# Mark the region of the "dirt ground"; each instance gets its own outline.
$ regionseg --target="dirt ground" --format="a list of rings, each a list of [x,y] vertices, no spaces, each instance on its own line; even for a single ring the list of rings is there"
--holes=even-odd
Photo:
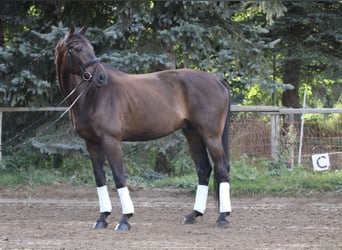
[[[342,195],[311,195],[303,197],[232,197],[233,212],[230,218],[230,229],[219,229],[215,227],[217,210],[214,198],[210,197],[206,214],[193,225],[181,225],[182,217],[192,210],[194,195],[182,190],[163,190],[149,189],[131,190],[131,194],[135,208],[135,214],[130,221],[132,227],[129,232],[119,232],[112,230],[120,217],[121,210],[116,192],[110,190],[113,206],[113,212],[109,219],[109,228],[102,230],[95,230],[91,228],[98,215],[98,202],[95,188],[74,186],[58,185],[59,186],[33,188],[27,187],[15,189],[0,189],[0,249],[133,249],[273,249],[342,249]]]

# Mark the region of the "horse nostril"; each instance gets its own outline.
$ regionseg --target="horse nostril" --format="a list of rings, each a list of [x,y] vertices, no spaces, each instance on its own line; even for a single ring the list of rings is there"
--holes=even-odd
[[[105,72],[100,72],[98,75],[98,79],[97,79],[100,84],[103,85],[107,84],[107,76]]]

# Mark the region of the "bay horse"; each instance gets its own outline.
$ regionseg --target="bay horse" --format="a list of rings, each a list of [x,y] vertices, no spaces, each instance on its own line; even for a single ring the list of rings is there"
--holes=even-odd
[[[127,74],[101,62],[94,54],[94,49],[85,35],[87,27],[83,27],[76,33],[73,23],[68,33],[60,39],[55,48],[55,58],[57,78],[62,92],[70,108],[69,114],[71,122],[79,136],[84,139],[92,163],[99,202],[100,215],[92,228],[99,229],[109,226],[106,220],[112,211],[112,207],[103,168],[106,157],[109,163],[122,208],[122,217],[114,229],[119,230],[129,230],[131,226],[128,222],[134,212],[134,207],[126,183],[124,166],[122,156],[122,141],[143,141],[156,139],[167,135],[179,129],[183,131],[188,143],[191,155],[194,161],[198,178],[198,182],[193,210],[183,220],[183,224],[193,224],[197,216],[201,216],[205,213],[208,194],[208,184],[212,169],[207,150],[214,164],[215,189],[219,208],[219,215],[215,225],[222,228],[228,227],[229,223],[226,217],[231,213],[229,173],[228,136],[229,125],[230,97],[229,86],[211,74],[199,70],[185,69],[168,70],[145,74]]]

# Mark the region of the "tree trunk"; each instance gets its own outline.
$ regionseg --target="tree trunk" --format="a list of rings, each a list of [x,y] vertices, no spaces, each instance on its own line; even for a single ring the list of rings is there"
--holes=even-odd
[[[283,71],[283,82],[286,84],[290,84],[295,88],[289,89],[283,92],[282,99],[282,105],[286,107],[298,108],[300,107],[299,96],[300,79],[301,57],[301,47],[302,43],[301,30],[301,24],[297,23],[288,29],[289,34],[288,39],[287,52],[284,66]]]
[[[286,37],[287,49],[285,61],[283,68],[283,82],[286,84],[291,84],[293,88],[284,91],[282,95],[282,105],[286,107],[297,108],[301,107],[300,103],[299,92],[301,76],[302,57],[303,35],[303,27],[300,22],[296,22],[290,24],[286,30],[286,34],[284,36]],[[283,157],[289,167],[293,167],[293,154],[294,144],[289,138],[293,137],[292,133],[300,130],[300,115],[296,115],[292,116],[285,116],[283,120],[282,140],[279,158]],[[288,14],[295,19],[300,20],[298,17],[305,15],[305,10],[299,7],[295,7],[293,8],[289,8]]]
[[[303,36],[303,24],[300,22],[291,22],[285,31],[284,37],[287,45],[287,49],[284,67],[283,70],[283,83],[290,84],[295,88],[284,91],[282,97],[282,105],[286,107],[300,108],[299,96],[300,78],[300,73],[302,61],[302,49],[304,39]],[[294,20],[300,20],[300,17],[305,16],[305,10],[297,5],[291,6],[291,3],[288,9],[288,15],[293,17]]]
[[[291,59],[286,60],[284,67],[283,83],[290,84],[294,87],[293,89],[289,89],[283,92],[282,97],[282,105],[286,107],[299,108],[300,108],[299,96],[300,78],[300,70],[301,64],[300,59],[297,58]],[[289,49],[288,54],[287,53],[288,58],[291,58],[295,57],[294,53],[290,51],[292,49]]]

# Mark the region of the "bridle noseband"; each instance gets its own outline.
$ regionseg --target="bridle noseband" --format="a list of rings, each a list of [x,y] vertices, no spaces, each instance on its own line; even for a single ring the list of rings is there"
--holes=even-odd
[[[73,42],[77,42],[76,41],[72,41],[66,44],[67,48],[67,56],[69,57],[79,66],[81,73],[80,75],[83,80],[89,82],[91,81],[93,77],[93,73],[96,71],[97,67],[97,65],[95,68],[92,73],[88,71],[87,72],[87,68],[95,64],[99,63],[100,59],[99,58],[95,58],[86,63],[83,64],[79,58],[74,54],[72,50],[72,46],[71,46]]]

